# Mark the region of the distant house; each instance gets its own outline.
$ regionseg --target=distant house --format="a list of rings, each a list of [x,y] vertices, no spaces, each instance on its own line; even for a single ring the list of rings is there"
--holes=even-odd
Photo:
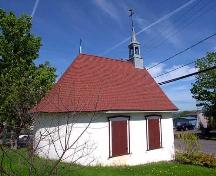
[[[173,124],[175,128],[179,125],[183,124],[185,123],[190,124],[194,126],[194,128],[200,128],[200,125],[202,125],[202,127],[207,128],[208,120],[208,118],[204,116],[205,115],[201,112],[203,111],[192,111],[190,112],[183,116],[185,117],[175,118],[173,120]]]
[[[201,111],[197,111],[197,123],[199,128],[201,124],[204,128],[207,128],[208,124],[208,119]]]
[[[36,148],[36,152],[39,156],[57,160],[62,153],[65,145],[65,133],[69,131],[67,127],[72,127],[69,137],[69,144],[75,145],[70,150],[66,151],[63,160],[67,162],[74,162],[85,165],[88,163],[92,165],[134,165],[152,162],[163,161],[168,161],[174,159],[174,138],[173,131],[172,112],[177,111],[176,107],[168,98],[148,72],[143,66],[143,59],[140,54],[140,45],[137,41],[134,29],[133,27],[132,38],[129,46],[129,60],[118,60],[86,54],[80,54],[69,67],[53,88],[32,111],[35,113],[35,127],[34,125],[35,137],[34,144]],[[75,140],[81,135],[78,141]],[[44,135],[44,133],[49,133],[49,135]]]

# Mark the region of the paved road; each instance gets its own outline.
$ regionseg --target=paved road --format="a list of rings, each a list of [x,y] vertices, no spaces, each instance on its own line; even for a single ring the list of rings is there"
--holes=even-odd
[[[216,156],[216,141],[214,140],[205,140],[201,139],[199,140],[200,146],[201,151],[206,153],[213,154]],[[179,140],[175,139],[175,147],[177,150],[181,150],[181,146],[180,148],[181,145]]]

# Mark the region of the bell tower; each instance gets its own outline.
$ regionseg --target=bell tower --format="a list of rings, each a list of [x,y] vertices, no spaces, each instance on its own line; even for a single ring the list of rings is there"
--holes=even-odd
[[[131,41],[128,46],[129,50],[129,60],[134,64],[135,68],[140,68],[141,70],[144,66],[143,65],[143,58],[141,57],[140,48],[140,43],[137,41],[136,37],[136,33],[135,33],[133,17],[134,13],[132,9],[129,9],[130,13],[129,17],[131,18],[131,31],[132,29]]]

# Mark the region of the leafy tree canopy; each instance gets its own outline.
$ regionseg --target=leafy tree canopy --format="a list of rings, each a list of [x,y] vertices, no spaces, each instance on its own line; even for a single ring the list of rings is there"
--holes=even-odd
[[[46,93],[53,85],[55,82],[56,77],[55,72],[55,68],[51,67],[48,62],[44,63],[45,64],[36,65],[34,61],[37,59],[40,47],[41,47],[41,38],[34,36],[31,32],[31,17],[24,15],[20,17],[16,17],[14,13],[10,12],[8,13],[1,9],[0,10],[0,123],[5,123],[18,127],[24,127],[31,124],[31,118],[28,112]]]
[[[196,80],[191,90],[192,93],[194,98],[199,102],[198,106],[202,106],[204,111],[205,115],[209,117],[214,117],[215,120],[216,118],[216,69],[214,69],[197,75],[196,78]],[[211,67],[216,66],[216,53],[214,52],[210,52],[212,53],[206,53],[208,54],[204,57],[196,61],[196,68],[198,68],[198,70],[203,70]]]

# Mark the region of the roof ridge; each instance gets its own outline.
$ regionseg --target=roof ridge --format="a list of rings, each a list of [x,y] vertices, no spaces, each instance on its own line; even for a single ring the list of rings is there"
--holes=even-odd
[[[96,57],[102,59],[106,59],[114,61],[117,61],[131,63],[129,61],[123,58],[113,58],[104,56],[100,56],[92,54],[81,53],[77,56],[82,55],[91,56]]]

